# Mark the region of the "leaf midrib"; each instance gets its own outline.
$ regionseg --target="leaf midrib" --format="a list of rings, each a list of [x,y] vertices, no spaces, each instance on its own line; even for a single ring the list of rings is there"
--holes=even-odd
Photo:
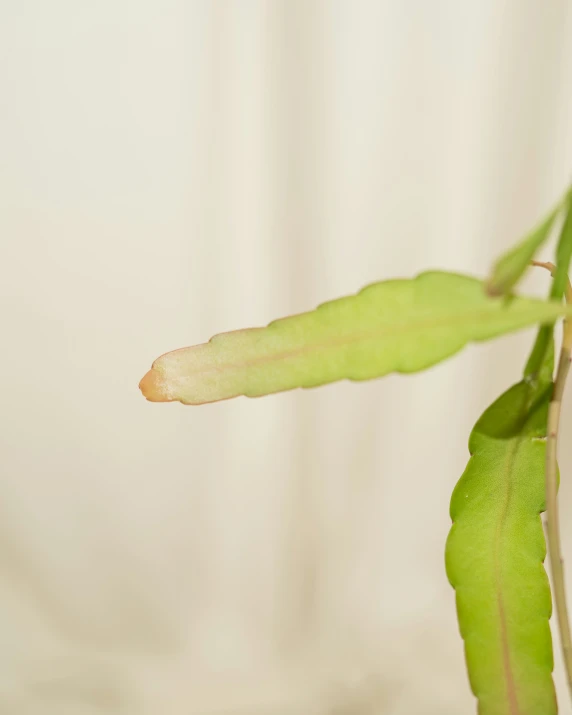
[[[275,362],[297,357],[309,352],[315,352],[386,337],[392,337],[409,332],[415,333],[419,330],[453,326],[470,320],[474,322],[486,321],[490,326],[491,320],[501,313],[492,311],[492,305],[489,309],[476,312],[465,312],[457,314],[451,314],[446,318],[418,321],[405,324],[389,324],[389,330],[366,331],[345,337],[336,338],[319,343],[308,343],[296,349],[279,353],[264,356],[237,363],[228,363],[221,365],[213,365],[192,371],[193,376],[210,372],[223,372],[229,370],[238,370],[252,367],[266,363]],[[480,335],[478,338],[466,338],[463,344],[481,339]],[[507,333],[521,329],[527,326],[523,325],[509,329]],[[205,344],[213,349],[217,349],[211,342]],[[217,337],[222,338],[233,333],[224,333]],[[270,326],[263,328],[253,329],[263,331],[268,330]],[[547,318],[542,324],[554,322]],[[193,348],[182,348],[181,350],[193,350]],[[559,316],[555,315],[554,320]],[[482,339],[487,339],[484,335]]]
[[[520,715],[520,709],[512,666],[505,606],[503,580],[502,552],[504,540],[504,532],[506,527],[513,486],[512,474],[516,456],[525,438],[521,435],[512,440],[503,469],[505,488],[503,503],[495,532],[493,551],[494,575],[498,613],[499,615],[503,670],[505,674],[505,678],[510,715]]]

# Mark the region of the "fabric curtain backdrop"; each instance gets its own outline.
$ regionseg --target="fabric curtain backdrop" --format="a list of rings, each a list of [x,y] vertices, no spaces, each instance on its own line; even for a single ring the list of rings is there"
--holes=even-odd
[[[532,331],[466,350],[424,374],[191,408],[146,403],[136,385],[158,354],[232,330],[302,311],[383,278],[410,276],[429,267],[485,275],[493,259],[547,212],[570,178],[572,163],[572,9],[568,0],[377,0],[102,0],[95,2],[20,0],[1,6],[0,206],[3,304],[0,519],[0,712],[16,715],[453,715],[474,712],[443,556],[450,494],[467,461],[468,433],[484,407],[520,376]],[[564,549],[572,560],[572,442],[564,438],[561,450]],[[564,713],[570,713],[557,641],[555,676]],[[541,272],[526,279],[530,290],[546,291],[549,278]],[[572,430],[572,397],[565,406],[563,431]]]

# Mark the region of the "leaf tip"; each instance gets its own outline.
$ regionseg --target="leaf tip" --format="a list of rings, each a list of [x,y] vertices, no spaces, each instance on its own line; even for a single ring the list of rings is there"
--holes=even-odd
[[[167,402],[174,401],[167,382],[156,368],[152,367],[145,375],[139,383],[139,388],[146,399],[151,402]]]

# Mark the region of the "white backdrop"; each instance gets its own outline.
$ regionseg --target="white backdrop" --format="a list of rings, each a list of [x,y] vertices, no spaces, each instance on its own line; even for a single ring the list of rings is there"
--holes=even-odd
[[[572,9],[568,0],[346,0],[113,0],[0,1],[0,291],[3,297],[0,516],[0,712],[10,715],[455,715],[473,712],[450,589],[442,565],[450,493],[467,460],[467,435],[483,408],[520,375],[531,332],[470,349],[423,375],[189,408],[145,403],[136,386],[154,358],[167,350],[204,341],[217,332],[266,322],[357,290],[369,282],[437,267],[484,275],[494,257],[541,217],[567,184],[572,168]],[[572,449],[566,438],[561,459],[565,550],[572,564],[572,529],[566,516],[572,505]],[[570,713],[558,652],[556,673],[563,713]],[[531,290],[547,290],[546,275],[527,280]],[[564,431],[572,429],[572,397],[565,406]]]

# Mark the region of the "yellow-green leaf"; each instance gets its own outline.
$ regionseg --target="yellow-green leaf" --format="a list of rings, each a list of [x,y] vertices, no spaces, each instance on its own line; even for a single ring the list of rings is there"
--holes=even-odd
[[[562,227],[556,251],[556,268],[553,281],[551,293],[551,297],[555,299],[560,299],[564,293],[568,277],[569,267],[572,256],[572,207],[570,207]]]
[[[313,311],[275,321],[265,328],[246,329],[217,335],[208,343],[173,351],[157,359],[139,384],[144,396],[151,401],[179,401],[186,404],[208,403],[243,395],[254,397],[300,387],[309,388],[344,379],[367,380],[393,372],[410,373],[425,369],[454,354],[470,342],[485,340],[538,323],[548,324],[571,311],[559,302],[520,297],[504,299],[487,297],[481,281],[464,275],[442,272],[426,272],[411,280],[391,280],[370,285],[356,295],[328,302]]]
[[[506,295],[510,292],[522,276],[539,249],[549,236],[555,221],[562,209],[568,205],[570,196],[568,193],[541,223],[526,237],[502,256],[495,264],[486,286],[488,293],[492,296]]]
[[[540,514],[545,508],[545,458],[548,409],[553,389],[554,344],[551,328],[542,326],[526,368],[523,380],[506,391],[478,420],[469,440],[470,460],[453,493],[450,511],[453,524],[447,541],[446,566],[449,579],[456,591],[457,612],[472,692],[478,698],[478,715],[557,715],[555,690],[552,678],[553,658],[550,628],[551,602],[549,582],[543,566],[546,550]]]

